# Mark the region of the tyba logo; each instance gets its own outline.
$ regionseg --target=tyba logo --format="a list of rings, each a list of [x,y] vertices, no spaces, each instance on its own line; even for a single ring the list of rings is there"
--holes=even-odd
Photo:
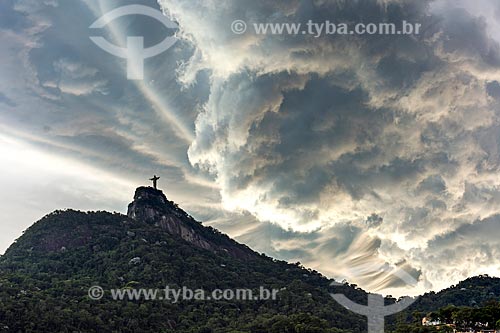
[[[105,51],[111,54],[121,58],[127,59],[127,79],[132,80],[142,80],[144,77],[144,60],[164,52],[176,43],[177,38],[172,36],[168,36],[159,43],[148,48],[144,48],[144,37],[132,36],[127,36],[127,44],[126,48],[120,47],[109,42],[104,37],[96,36],[91,36],[90,39],[98,46]],[[95,21],[89,28],[103,28],[115,19],[125,16],[132,15],[142,15],[154,18],[162,23],[165,27],[173,29],[178,28],[177,24],[169,20],[161,11],[142,5],[127,5],[112,10],[108,12]]]

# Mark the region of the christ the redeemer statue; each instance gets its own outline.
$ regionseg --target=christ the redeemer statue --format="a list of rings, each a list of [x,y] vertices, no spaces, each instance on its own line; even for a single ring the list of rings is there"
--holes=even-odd
[[[161,177],[157,177],[155,174],[154,177],[149,179],[150,180],[154,183],[153,184],[154,189],[157,189],[157,182],[160,178]]]

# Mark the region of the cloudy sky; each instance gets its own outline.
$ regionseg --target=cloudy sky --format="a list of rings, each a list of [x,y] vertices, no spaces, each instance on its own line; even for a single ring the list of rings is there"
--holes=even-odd
[[[1,252],[28,226],[55,208],[125,211],[136,187],[145,184],[152,174],[161,175],[160,186],[167,196],[200,220],[273,257],[300,262],[331,277],[348,280],[367,289],[397,295],[441,289],[477,273],[500,276],[500,4],[495,0],[352,0],[251,0],[162,0],[157,1],[110,0],[3,0],[0,4],[0,196]],[[234,34],[230,24],[237,19],[251,23],[270,22],[413,22],[422,24],[421,35],[382,36],[378,35],[280,35]],[[127,36],[143,36],[146,48],[174,35],[178,41],[164,53],[145,60],[144,80],[127,80],[127,61],[104,52],[88,38],[96,34],[119,46],[127,46]],[[136,3],[162,11],[179,28],[169,29],[151,17],[135,15],[118,18],[102,29],[89,29],[93,22],[114,8]]]

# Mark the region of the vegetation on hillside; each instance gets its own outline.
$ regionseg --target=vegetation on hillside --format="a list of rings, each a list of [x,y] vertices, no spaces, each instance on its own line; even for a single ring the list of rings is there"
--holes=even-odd
[[[200,249],[151,225],[130,219],[123,215],[100,212],[84,213],[70,210],[52,213],[28,229],[23,236],[12,245],[0,261],[0,330],[11,332],[232,332],[362,332],[366,330],[365,318],[353,314],[340,306],[330,297],[329,292],[342,292],[355,301],[366,302],[366,293],[349,285],[330,287],[331,281],[317,272],[303,268],[300,263],[290,264],[257,254],[253,260],[239,260],[229,255]],[[277,300],[259,301],[185,301],[175,304],[165,301],[115,301],[108,297],[95,302],[87,296],[88,287],[99,284],[105,290],[130,287],[141,288],[186,287],[194,289],[258,288],[281,289]],[[141,258],[139,263],[131,263],[132,258]]]
[[[211,251],[197,247],[178,236],[170,234],[157,226],[116,213],[98,212],[85,213],[71,210],[54,212],[33,225],[0,258],[0,332],[118,332],[263,333],[350,333],[366,332],[366,319],[345,309],[332,299],[330,292],[342,293],[355,302],[366,305],[367,295],[363,290],[346,283],[332,287],[333,281],[312,270],[304,268],[300,263],[290,264],[253,252],[221,233],[197,223],[196,229],[209,241],[250,251],[251,255],[244,259],[223,251]],[[426,315],[465,326],[478,322],[487,322],[490,328],[498,322],[500,310],[498,303],[488,301],[500,296],[500,279],[482,276],[469,279],[438,293],[429,293],[420,298],[412,307],[388,319],[386,332],[434,332],[437,327],[421,326],[421,318]],[[97,301],[88,298],[88,288],[99,284],[107,293],[111,289],[182,287],[207,290],[242,288],[256,290],[260,287],[280,290],[277,300],[241,301],[205,301],[193,300],[180,302],[135,300],[114,301],[110,296]],[[192,225],[195,221],[187,215]]]
[[[455,329],[462,332],[471,331],[479,331],[485,329],[500,329],[500,302],[496,301],[489,301],[484,306],[478,307],[472,307],[449,305],[426,314],[419,311],[413,312],[413,322],[409,324],[400,324],[390,332],[397,333],[422,333],[445,332],[453,332]],[[434,324],[425,327],[422,323],[422,319],[425,317]]]

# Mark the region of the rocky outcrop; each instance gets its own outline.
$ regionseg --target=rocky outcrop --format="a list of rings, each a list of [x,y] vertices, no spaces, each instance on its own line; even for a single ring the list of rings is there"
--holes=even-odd
[[[215,250],[211,244],[206,240],[198,234],[191,228],[185,225],[180,219],[173,216],[167,216],[163,215],[160,220],[156,225],[172,234],[179,236],[190,243],[194,244],[198,247],[209,250]]]
[[[161,190],[159,190],[149,187],[140,187],[136,189],[133,202],[129,204],[127,214],[130,218],[150,223],[154,223],[160,219],[162,215],[169,213],[174,203],[169,202]]]
[[[225,235],[212,228],[202,226],[199,222],[177,206],[174,202],[168,200],[162,191],[149,187],[140,187],[136,189],[133,202],[129,204],[127,214],[129,218],[151,224],[156,226],[172,235],[177,236],[199,248],[216,252],[227,253],[235,257],[242,258],[248,258],[255,257],[257,254],[245,246],[235,242]]]

